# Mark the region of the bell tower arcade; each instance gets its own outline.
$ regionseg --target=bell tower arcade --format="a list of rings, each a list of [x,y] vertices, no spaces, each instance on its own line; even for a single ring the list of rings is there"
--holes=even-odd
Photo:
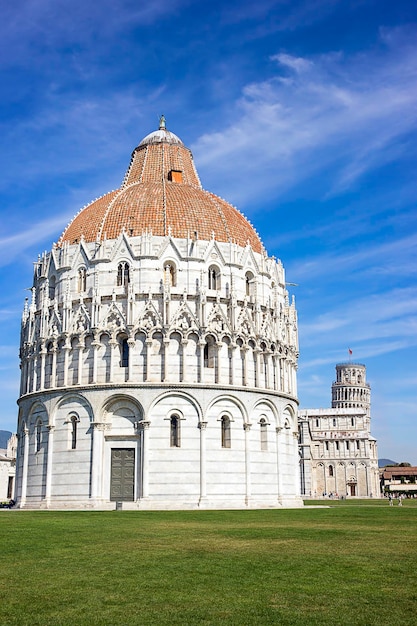
[[[332,385],[332,408],[361,408],[365,410],[368,418],[370,417],[370,386],[366,381],[366,367],[362,364],[349,362],[336,365],[336,380]]]

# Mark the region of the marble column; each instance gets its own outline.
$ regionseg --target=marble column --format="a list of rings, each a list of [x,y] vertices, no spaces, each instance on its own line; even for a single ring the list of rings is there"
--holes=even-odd
[[[243,381],[242,379],[243,386],[247,386],[248,385],[248,381],[247,370],[248,372],[247,364],[247,360],[248,350],[250,350],[246,347],[242,347],[241,350],[243,353],[243,377],[242,375]]]
[[[103,498],[102,488],[103,482],[103,466],[104,444],[104,432],[106,427],[106,423],[96,422],[92,422],[92,450],[91,473],[91,499],[98,500]]]
[[[114,374],[116,358],[116,348],[117,350],[119,344],[115,341],[111,340],[109,346],[110,344],[110,367],[109,378],[109,382],[114,382]]]
[[[150,381],[151,360],[152,341],[152,337],[145,340],[146,346],[146,381]]]
[[[77,381],[77,385],[81,385],[83,381],[82,379],[83,365],[83,360],[84,348],[85,348],[84,344],[80,342],[78,348],[78,364]]]
[[[47,459],[46,481],[45,498],[47,507],[51,506],[50,505],[52,489],[52,472],[53,464],[54,442],[54,434],[55,426],[51,425],[47,425],[48,433]]]
[[[29,452],[29,430],[25,427],[22,432],[23,438],[23,465],[21,495],[20,503],[20,507],[24,507],[26,503],[27,491],[28,468]]]
[[[70,346],[66,344],[63,349],[64,351],[64,375],[63,386],[66,387],[68,386],[68,376],[69,362],[69,358]]]
[[[276,443],[277,477],[277,498],[279,503],[281,503],[282,495],[282,480],[280,464],[280,460],[281,452],[280,448],[281,438],[282,427],[278,426],[276,429]]]
[[[33,358],[33,367],[32,386],[32,392],[35,392],[37,389],[37,369],[38,359],[36,353]]]
[[[245,422],[243,425],[245,436],[245,498],[245,503],[247,506],[250,502],[251,496],[251,473],[250,450],[250,432],[251,424]]]
[[[253,351],[254,363],[254,386],[257,387],[261,387],[260,380],[260,362],[259,364],[260,359],[259,358],[260,352],[259,348],[255,348]]]
[[[296,495],[300,493],[300,485],[301,479],[300,475],[299,452],[299,436],[298,431],[293,431],[293,437],[294,441],[293,442],[293,466],[295,467],[294,478],[294,489],[293,493]]]
[[[221,381],[221,377],[220,358],[221,354],[222,342],[221,343],[220,341],[215,343],[214,348],[215,359],[215,363],[214,382],[216,383],[220,383]]]
[[[57,369],[57,346],[55,345],[52,350],[52,370],[51,374],[50,387],[54,388],[56,387]]]
[[[206,484],[206,436],[207,422],[203,421],[199,421],[200,437],[200,493],[199,506],[205,500],[207,499]]]
[[[161,375],[161,381],[164,382],[169,381],[170,377],[169,358],[169,353],[170,339],[165,337],[163,340],[163,365]]]
[[[235,344],[230,344],[228,348],[229,366],[229,383],[230,385],[234,385],[234,379],[235,381],[234,372],[234,364],[237,345]]]
[[[204,353],[205,341],[199,341],[199,382],[202,383],[204,382]]]
[[[128,381],[130,382],[132,381],[134,376],[133,361],[135,344],[135,340],[131,337],[128,341],[128,351],[129,349],[128,358]]]
[[[149,435],[150,421],[139,421],[139,426],[142,430],[142,444],[141,448],[142,466],[142,487],[141,491],[143,499],[149,497]]]
[[[92,343],[91,345],[93,350],[93,368],[92,381],[95,385],[98,381],[97,382],[98,370],[98,357],[101,345],[99,341],[95,339]]]
[[[45,386],[45,373],[46,355],[46,351],[45,346],[42,346],[40,353],[40,390],[44,390]]]
[[[180,367],[180,374],[179,378],[180,382],[186,382],[188,377],[187,376],[187,357],[186,359],[187,354],[187,350],[188,340],[184,339],[181,343],[182,348],[181,352],[182,362],[182,375],[181,372],[181,364]]]

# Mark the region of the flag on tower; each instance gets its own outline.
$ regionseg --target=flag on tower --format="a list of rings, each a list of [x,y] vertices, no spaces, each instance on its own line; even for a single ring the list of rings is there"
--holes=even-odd
[[[353,352],[349,347],[348,350],[349,355],[352,355],[353,353]]]

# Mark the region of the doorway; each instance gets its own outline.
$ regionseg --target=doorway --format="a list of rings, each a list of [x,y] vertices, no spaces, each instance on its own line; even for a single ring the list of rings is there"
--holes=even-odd
[[[135,488],[135,448],[111,448],[111,469],[110,492],[110,501],[133,501]]]

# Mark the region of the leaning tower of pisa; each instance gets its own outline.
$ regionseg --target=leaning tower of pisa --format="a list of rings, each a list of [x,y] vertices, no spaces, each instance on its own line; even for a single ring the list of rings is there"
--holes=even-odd
[[[366,367],[362,364],[349,362],[336,365],[336,380],[332,385],[332,408],[364,408],[369,419],[370,415],[370,386],[366,381]]]

